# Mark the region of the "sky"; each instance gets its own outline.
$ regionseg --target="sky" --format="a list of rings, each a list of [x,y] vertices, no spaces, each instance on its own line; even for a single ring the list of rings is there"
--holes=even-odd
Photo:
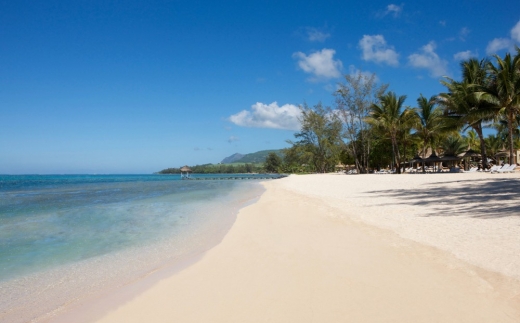
[[[376,74],[379,81],[390,85],[389,89],[399,95],[407,95],[406,105],[414,106],[420,94],[429,97],[445,90],[439,82],[444,76],[460,78],[459,61],[472,57],[480,59],[496,54],[502,57],[520,43],[520,1],[506,0],[500,3],[479,0],[411,2],[371,1],[184,1],[133,1],[87,0],[55,1],[0,0],[0,174],[61,174],[152,173],[165,168],[218,162],[234,153],[252,153],[260,150],[286,148],[298,129],[299,106],[303,104],[334,106],[333,93],[345,75],[359,72]]]

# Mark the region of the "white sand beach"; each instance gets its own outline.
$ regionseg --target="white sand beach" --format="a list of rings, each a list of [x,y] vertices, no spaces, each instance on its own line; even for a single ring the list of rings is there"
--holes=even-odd
[[[257,202],[242,209],[231,229],[218,245],[146,288],[130,287],[116,295],[105,295],[55,318],[51,322],[353,322],[520,322],[520,174],[465,174],[366,175],[293,175],[284,179],[265,182],[266,191]]]

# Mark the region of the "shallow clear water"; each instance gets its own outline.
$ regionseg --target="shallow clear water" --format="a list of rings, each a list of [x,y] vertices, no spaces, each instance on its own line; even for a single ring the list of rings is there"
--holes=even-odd
[[[14,316],[13,308],[31,307],[30,319],[61,306],[71,297],[77,298],[107,286],[119,286],[157,268],[166,263],[196,250],[202,250],[220,239],[231,225],[238,208],[261,193],[260,185],[252,181],[215,180],[201,181],[181,181],[178,176],[154,175],[68,175],[45,176],[31,175],[27,176],[0,176],[0,299],[0,320]],[[42,303],[38,295],[44,291],[50,300]]]

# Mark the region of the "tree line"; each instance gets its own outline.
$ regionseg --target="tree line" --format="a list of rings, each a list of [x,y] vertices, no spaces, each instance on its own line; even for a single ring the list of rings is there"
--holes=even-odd
[[[456,156],[471,148],[481,153],[483,166],[487,166],[488,158],[493,159],[500,149],[507,147],[510,162],[515,163],[515,150],[520,148],[520,48],[517,47],[515,56],[507,52],[503,58],[497,55],[480,60],[473,58],[461,62],[461,79],[457,80],[445,76],[440,82],[447,90],[427,98],[421,94],[413,107],[404,105],[407,96],[388,91],[389,84],[378,85],[374,74],[359,72],[354,75],[346,75],[334,93],[334,107],[325,107],[320,103],[310,107],[305,103],[301,108],[301,130],[294,134],[295,139],[288,142],[291,146],[283,151],[284,156],[277,166],[279,172],[330,172],[338,162],[354,165],[359,173],[366,173],[370,170],[393,165],[399,173],[404,163],[420,153],[424,156],[428,150],[447,156]],[[496,134],[484,136],[483,131],[485,127],[496,129]]]
[[[254,164],[248,163],[243,164],[208,164],[189,166],[193,173],[202,174],[221,174],[254,173],[261,173],[265,172],[263,165]],[[169,168],[161,170],[157,174],[180,174],[181,172],[180,168]]]

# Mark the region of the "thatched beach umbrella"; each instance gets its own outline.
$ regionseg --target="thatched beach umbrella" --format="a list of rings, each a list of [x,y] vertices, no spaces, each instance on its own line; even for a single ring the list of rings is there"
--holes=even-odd
[[[433,162],[434,164],[434,172],[435,170],[436,163],[441,162],[441,158],[436,155],[435,151],[433,151],[431,155],[427,158],[423,159],[424,162]]]
[[[411,163],[421,163],[421,161],[424,167],[424,162],[423,158],[421,158],[417,153],[410,162]]]
[[[193,172],[192,171],[186,164],[185,166],[181,167],[180,172],[181,170],[181,179],[188,179],[190,178],[189,173]]]
[[[470,149],[463,154],[460,157],[464,159],[468,158],[468,161],[466,162],[465,163],[465,170],[468,170],[469,161],[472,157],[481,157],[481,154],[477,152],[472,149]]]
[[[446,155],[440,158],[441,163],[442,162],[452,162],[459,161],[463,158],[461,157],[450,155]]]
[[[461,157],[461,158],[476,157],[481,157],[481,154],[477,152],[472,149],[470,149],[464,153]]]
[[[500,159],[503,157],[508,157],[509,155],[509,151],[504,149],[501,150],[494,155],[495,157],[496,158],[497,158],[499,164]]]

